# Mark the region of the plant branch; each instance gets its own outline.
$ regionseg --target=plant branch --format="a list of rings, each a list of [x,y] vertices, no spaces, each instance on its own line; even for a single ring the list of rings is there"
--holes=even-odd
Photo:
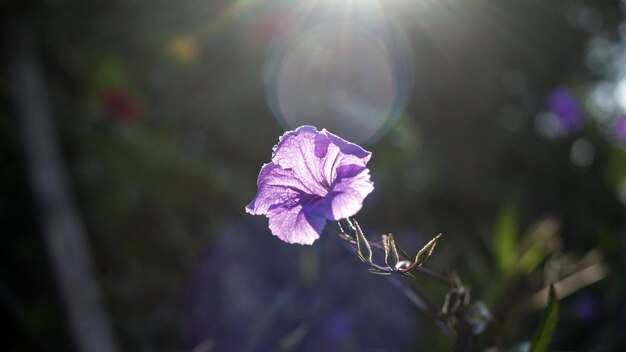
[[[456,284],[455,280],[452,277],[444,275],[426,267],[422,266],[418,266],[412,269],[445,285],[452,286]],[[358,244],[357,243],[356,239],[350,236],[344,229],[340,221],[337,221],[340,230],[339,237],[344,240],[349,242],[354,245]],[[370,246],[377,249],[384,251],[385,249],[384,245],[379,242],[370,242]],[[356,221],[352,219],[346,219],[348,226],[352,231],[356,232],[356,224],[353,224],[353,220],[355,223]],[[413,259],[407,256],[402,250],[400,254],[400,260],[406,260],[410,261]],[[380,267],[376,265],[373,267],[380,269]]]

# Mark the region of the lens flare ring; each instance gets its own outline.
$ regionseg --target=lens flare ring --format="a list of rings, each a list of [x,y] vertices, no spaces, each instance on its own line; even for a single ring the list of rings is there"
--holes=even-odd
[[[300,13],[298,17],[290,16],[291,27],[286,30],[284,26],[276,26],[282,30],[275,34],[269,49],[264,75],[267,102],[275,117],[284,129],[290,129],[307,124],[329,129],[361,144],[371,144],[384,135],[400,117],[408,100],[413,84],[413,71],[411,50],[404,33],[398,28],[387,24],[381,16],[352,16],[344,17],[310,12],[305,15]]]

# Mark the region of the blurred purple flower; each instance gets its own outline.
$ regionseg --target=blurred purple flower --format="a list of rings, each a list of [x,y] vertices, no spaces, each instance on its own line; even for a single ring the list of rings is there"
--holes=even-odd
[[[619,142],[624,143],[626,144],[626,115],[618,118],[615,123],[614,127],[614,131],[615,135]]]
[[[594,319],[598,315],[600,310],[597,298],[589,293],[584,295],[580,296],[574,301],[573,306],[573,310],[578,319],[585,321],[589,321]]]
[[[313,126],[302,126],[293,131],[288,131],[281,138],[273,150],[271,162],[262,167],[257,181],[258,191],[251,203],[247,205],[246,210],[249,214],[264,215],[269,219],[269,227],[273,235],[288,243],[311,244],[318,238],[327,220],[338,220],[355,215],[362,207],[363,200],[374,188],[366,165],[372,154],[353,143],[348,142],[324,129],[320,132]]]
[[[341,312],[332,316],[326,327],[328,332],[331,337],[337,340],[342,341],[349,336],[353,328],[354,323],[350,313],[346,312]]]
[[[568,88],[557,88],[548,93],[546,100],[548,109],[558,120],[563,133],[564,134],[570,134],[582,128],[583,118],[582,110],[574,94]]]

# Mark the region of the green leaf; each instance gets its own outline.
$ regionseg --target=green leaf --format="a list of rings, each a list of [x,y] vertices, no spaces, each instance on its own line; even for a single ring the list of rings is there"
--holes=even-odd
[[[369,271],[369,272],[374,274],[383,275],[389,275],[392,273],[390,272],[383,271],[373,268],[367,270]]]
[[[558,236],[559,224],[557,220],[553,218],[545,218],[535,222],[532,225],[521,238],[521,244],[519,252],[519,259],[516,265],[520,272],[525,273],[529,273],[539,266],[544,259],[558,246],[560,241]]]
[[[558,315],[558,299],[553,285],[551,283],[549,291],[549,301],[540,326],[531,344],[530,352],[545,352],[548,348],[556,326]]]
[[[367,263],[367,259],[362,255],[358,248],[356,249],[354,249],[355,254],[359,257],[360,260],[366,263]]]
[[[413,274],[407,271],[402,273],[403,276],[408,277],[413,279],[417,279],[417,277]]]
[[[514,269],[515,263],[518,257],[517,248],[518,226],[518,221],[515,209],[512,205],[506,205],[501,211],[496,221],[493,237],[493,245],[498,266],[501,272],[508,275]]]
[[[365,237],[358,223],[354,220],[355,229],[357,237],[357,253],[362,261],[368,263],[372,263],[372,251],[369,243]]]
[[[101,58],[94,68],[94,82],[97,89],[127,86],[128,84],[128,70],[123,61],[119,56],[113,55],[108,55]]]
[[[437,243],[437,242],[442,235],[441,233],[437,235],[422,248],[417,254],[415,258],[415,263],[417,266],[421,266],[422,264],[428,260],[428,259],[432,254]]]
[[[391,268],[395,268],[400,259],[398,253],[392,233],[388,235],[383,235],[382,237],[385,250],[385,263]]]
[[[340,231],[339,236],[341,238],[348,241],[354,241],[354,238],[347,233],[344,229],[340,221],[338,221],[337,224]],[[355,229],[354,228],[351,223],[348,222],[348,225],[349,223],[351,229]]]

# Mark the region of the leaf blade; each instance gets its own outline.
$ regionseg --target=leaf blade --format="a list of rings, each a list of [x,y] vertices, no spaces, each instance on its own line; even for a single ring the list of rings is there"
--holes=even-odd
[[[365,237],[358,223],[354,219],[355,228],[357,239],[357,253],[362,261],[366,263],[372,263],[372,251],[369,243]]]
[[[557,321],[558,315],[558,299],[553,284],[551,284],[549,291],[549,301],[540,326],[531,344],[530,352],[545,352],[548,348],[553,336]]]
[[[436,245],[442,234],[440,233],[437,235],[430,241],[417,253],[415,258],[415,262],[414,262],[416,266],[420,266],[426,262],[432,254]]]
[[[395,268],[397,264],[400,260],[392,233],[387,235],[383,235],[383,243],[385,250],[385,264],[391,268]]]
[[[507,204],[502,209],[496,220],[493,236],[493,244],[495,255],[500,271],[506,275],[510,274],[514,267],[519,254],[517,250],[518,222],[516,211],[514,206]]]

